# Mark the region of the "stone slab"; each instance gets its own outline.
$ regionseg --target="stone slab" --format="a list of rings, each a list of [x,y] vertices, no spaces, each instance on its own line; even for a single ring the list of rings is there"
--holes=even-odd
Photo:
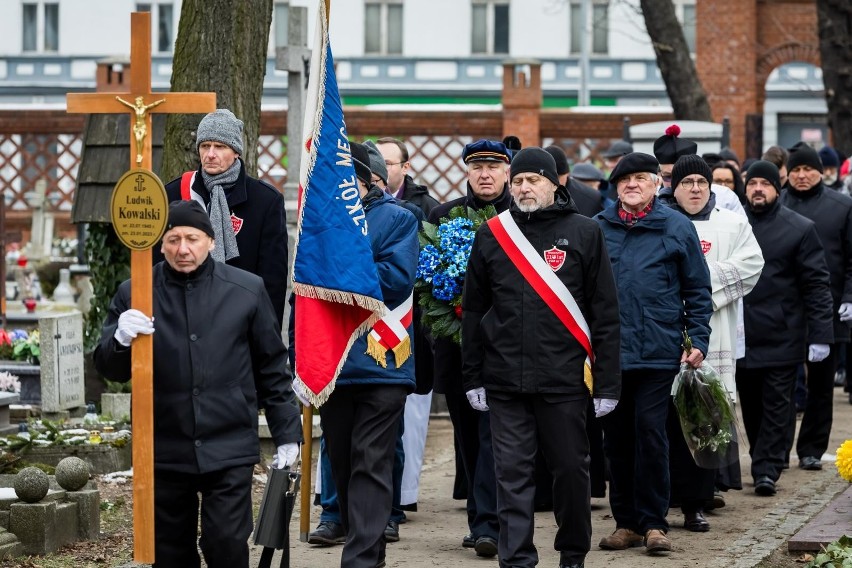
[[[10,512],[10,530],[19,538],[25,554],[47,554],[55,551],[58,547],[56,537],[56,510],[57,504],[53,502],[31,504],[21,503],[12,504]]]
[[[100,495],[98,490],[82,490],[78,491],[67,492],[66,498],[70,502],[76,504],[77,524],[77,538],[81,540],[94,540],[98,538],[100,533]]]
[[[55,446],[32,448],[26,453],[25,458],[28,462],[40,463],[55,466],[65,457],[74,456],[81,458],[89,464],[91,474],[102,474],[111,472],[129,470],[132,464],[132,455],[131,442],[120,449],[110,445]]]
[[[78,527],[78,517],[76,504],[71,502],[57,504],[56,521],[56,537],[57,547],[61,547],[77,541]]]
[[[788,542],[788,552],[819,551],[822,547],[844,535],[852,534],[852,484],[850,487],[833,499],[825,508],[802,527]]]
[[[40,378],[41,370],[39,365],[33,365],[18,361],[12,361],[4,360],[0,362],[0,372],[6,372],[18,376],[21,384],[21,390],[19,394],[21,405],[41,405],[41,385]]]
[[[46,412],[57,412],[85,405],[85,391],[83,345],[83,318],[81,313],[75,310],[67,313],[58,313],[48,315],[39,319],[40,341],[41,384],[42,410]]]

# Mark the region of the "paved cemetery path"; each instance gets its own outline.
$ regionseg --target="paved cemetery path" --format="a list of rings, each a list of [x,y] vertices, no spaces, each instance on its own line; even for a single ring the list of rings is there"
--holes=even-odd
[[[831,498],[850,485],[839,478],[833,465],[833,454],[823,471],[812,472],[799,470],[794,456],[791,470],[785,471],[778,484],[778,493],[773,497],[759,497],[754,494],[750,475],[747,449],[743,449],[742,465],[745,490],[725,493],[727,507],[707,514],[712,529],[706,533],[690,533],[682,529],[682,517],[678,512],[669,515],[674,551],[668,558],[649,557],[639,548],[621,552],[603,551],[597,548],[597,542],[615,528],[606,499],[593,499],[593,525],[592,550],[586,561],[586,568],[619,567],[641,568],[661,566],[672,567],[750,567],[756,565],[786,541],[801,525],[820,511]],[[387,565],[394,568],[497,567],[496,559],[478,559],[472,550],[461,548],[461,537],[467,533],[463,503],[451,499],[454,467],[453,460],[452,428],[447,418],[433,417],[430,424],[422,477],[418,513],[408,513],[408,522],[400,527],[401,541],[387,545]],[[291,526],[292,552],[291,566],[295,568],[332,568],[339,565],[341,547],[316,547],[298,541],[299,513],[297,510]],[[553,568],[558,566],[559,555],[551,548],[555,531],[552,513],[536,513],[536,541],[542,567]],[[852,438],[852,406],[841,389],[836,388],[834,404],[835,420],[829,450],[832,454],[845,439]],[[313,506],[311,528],[316,526],[319,509]],[[795,566],[791,556],[789,562],[772,566]],[[255,565],[260,552],[255,550],[252,564]]]

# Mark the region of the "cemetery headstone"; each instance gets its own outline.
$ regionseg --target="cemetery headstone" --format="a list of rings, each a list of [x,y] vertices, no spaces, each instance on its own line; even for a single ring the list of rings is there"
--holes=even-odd
[[[41,403],[43,412],[59,412],[85,406],[85,397],[83,343],[83,321],[81,312],[73,312],[52,314],[42,317],[39,321],[41,356]]]

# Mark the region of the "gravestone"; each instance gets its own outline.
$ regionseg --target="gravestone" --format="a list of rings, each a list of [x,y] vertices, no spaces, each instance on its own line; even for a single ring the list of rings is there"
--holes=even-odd
[[[41,354],[40,358],[41,370],[41,404],[43,412],[54,413],[85,406],[84,360],[83,341],[83,320],[81,312],[70,312],[46,315],[39,320],[40,342]]]

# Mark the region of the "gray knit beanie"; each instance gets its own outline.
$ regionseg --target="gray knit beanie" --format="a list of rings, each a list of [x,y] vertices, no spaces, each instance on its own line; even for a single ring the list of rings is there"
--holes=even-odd
[[[224,109],[219,109],[206,115],[201,121],[197,129],[196,142],[196,150],[204,141],[215,141],[225,144],[234,150],[238,154],[243,155],[243,122],[236,117],[230,110]]]
[[[378,176],[387,185],[388,171],[384,158],[375,144],[372,140],[366,140],[363,144],[367,149],[369,156],[369,165],[372,173]]]

